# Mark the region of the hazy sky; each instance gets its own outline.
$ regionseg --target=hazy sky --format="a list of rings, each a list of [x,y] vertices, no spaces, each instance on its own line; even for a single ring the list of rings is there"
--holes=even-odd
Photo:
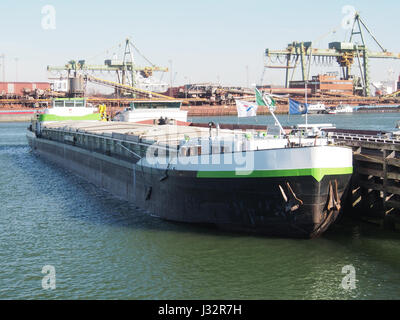
[[[246,66],[248,66],[249,83],[259,83],[264,65],[263,55],[266,48],[283,50],[291,41],[314,41],[316,47],[327,48],[328,42],[345,40],[347,31],[340,25],[345,15],[342,11],[343,6],[352,5],[358,10],[375,35],[388,51],[400,52],[398,37],[400,30],[400,2],[396,0],[371,1],[367,0],[340,1],[302,0],[271,1],[249,0],[196,0],[139,1],[61,0],[20,0],[16,1],[2,0],[0,4],[0,27],[1,33],[0,52],[5,54],[6,81],[15,81],[17,76],[19,81],[47,81],[46,65],[63,65],[71,59],[86,59],[88,63],[103,63],[104,59],[122,51],[118,46],[127,36],[131,37],[141,52],[156,65],[169,67],[171,59],[175,85],[185,82],[220,82],[227,85],[243,85],[247,83]],[[373,60],[371,68],[373,80],[383,80],[400,75],[400,61],[384,62]],[[55,10],[55,29],[44,29],[42,23],[45,16],[41,8],[51,4]],[[282,84],[283,71],[272,71],[267,68],[263,83]],[[336,66],[323,69],[327,71],[339,71]],[[313,66],[311,73],[315,74],[322,70]],[[164,74],[163,79],[169,82],[169,74]],[[378,47],[371,45],[371,50],[377,51]],[[143,59],[138,58],[138,63],[145,64]]]

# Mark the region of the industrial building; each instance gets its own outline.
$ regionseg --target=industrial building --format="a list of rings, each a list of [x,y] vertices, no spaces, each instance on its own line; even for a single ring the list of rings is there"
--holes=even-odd
[[[318,75],[312,77],[312,80],[307,82],[307,88],[311,89],[311,94],[317,94],[319,93],[324,94],[329,93],[345,95],[353,95],[353,80],[348,80],[338,79],[335,74],[332,73],[328,74]],[[295,89],[306,88],[306,81],[289,81],[289,88]]]
[[[50,90],[50,83],[46,82],[0,82],[0,94],[2,98],[10,98],[28,96],[36,93],[40,96],[44,94],[42,92]]]

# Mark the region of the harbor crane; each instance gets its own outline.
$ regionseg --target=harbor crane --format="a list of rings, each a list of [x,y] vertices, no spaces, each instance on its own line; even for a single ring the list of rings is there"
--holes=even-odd
[[[68,78],[83,76],[87,76],[89,72],[93,72],[98,71],[98,72],[107,71],[116,72],[117,78],[117,83],[132,87],[136,87],[138,83],[138,77],[139,73],[143,78],[148,78],[152,76],[154,72],[168,72],[168,68],[156,66],[143,56],[146,61],[149,62],[150,66],[143,67],[136,65],[133,54],[133,48],[140,53],[128,37],[125,42],[125,48],[122,60],[112,59],[108,59],[104,61],[104,65],[87,65],[85,60],[72,60],[63,66],[48,66],[47,71],[58,71],[62,72],[66,70]],[[122,90],[123,86],[115,90]]]
[[[388,52],[378,41],[367,26],[358,13],[356,13],[354,19],[350,37],[348,42],[333,42],[329,43],[329,49],[322,49],[314,48],[312,42],[292,42],[285,50],[275,50],[265,49],[266,63],[263,69],[268,68],[284,69],[286,74],[285,79],[285,87],[289,88],[289,81],[293,79],[296,68],[300,65],[302,78],[303,81],[309,81],[310,75],[310,63],[330,65],[336,60],[342,70],[344,80],[353,80],[354,86],[354,93],[363,96],[370,96],[370,82],[369,61],[371,58],[378,59],[400,59],[400,53],[396,53]],[[380,51],[374,52],[370,51],[366,45],[363,30],[367,32],[380,49]],[[358,62],[361,78],[356,77],[351,73],[354,62]],[[360,43],[355,41],[356,36],[360,37]],[[275,61],[281,65],[274,65]],[[286,62],[282,66],[282,60]],[[292,70],[292,74],[290,77],[290,70]]]

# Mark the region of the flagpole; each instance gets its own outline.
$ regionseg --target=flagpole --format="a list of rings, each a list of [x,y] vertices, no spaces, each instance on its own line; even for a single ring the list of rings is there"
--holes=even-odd
[[[290,118],[290,98],[288,98],[288,103],[289,109],[288,113],[287,122],[289,122]]]
[[[308,93],[307,87],[308,81],[307,79],[305,82],[305,102],[306,106],[305,104],[306,110],[306,130],[308,126],[308,110],[307,103],[308,105],[307,101]]]
[[[255,88],[256,92],[258,92],[259,95],[262,99],[264,103],[267,107],[269,111],[273,117],[275,121],[278,125],[283,135],[285,135],[285,132],[281,124],[277,118],[274,113],[271,109],[269,104],[265,101],[263,94],[262,96],[261,94],[257,88],[256,89]]]
[[[279,127],[283,135],[285,135],[285,132],[281,124],[277,118],[274,113],[270,108],[268,105],[268,108],[271,114],[275,120]],[[264,98],[262,98],[265,103],[266,103]]]

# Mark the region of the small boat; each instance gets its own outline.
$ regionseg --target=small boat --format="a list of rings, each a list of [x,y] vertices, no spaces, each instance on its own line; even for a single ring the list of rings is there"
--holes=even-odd
[[[400,121],[396,121],[395,128],[397,130],[390,131],[385,134],[386,137],[390,139],[400,140]]]
[[[309,104],[307,108],[308,110],[308,114],[322,114],[326,113],[327,110],[326,107],[323,103],[319,103],[315,104]]]
[[[349,105],[343,105],[341,104],[336,107],[332,108],[327,111],[329,115],[330,114],[334,114],[347,113],[353,113],[353,107]]]

